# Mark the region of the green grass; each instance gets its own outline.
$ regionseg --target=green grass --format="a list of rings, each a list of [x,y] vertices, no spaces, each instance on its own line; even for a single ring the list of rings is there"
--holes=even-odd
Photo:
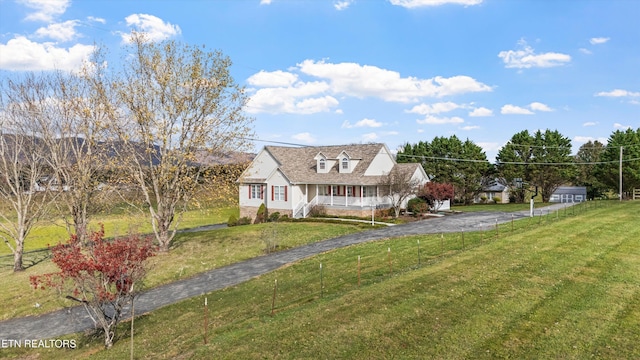
[[[565,214],[560,212],[543,217],[523,220],[494,229],[472,234],[458,234],[414,236],[378,241],[329,252],[289,266],[234,287],[208,294],[209,310],[208,344],[204,345],[203,296],[160,309],[135,320],[135,353],[137,358],[226,358],[231,359],[272,358],[310,359],[323,358],[430,358],[453,359],[465,358],[564,359],[602,358],[623,359],[640,357],[640,237],[640,201],[594,207],[580,206]],[[77,350],[11,350],[5,354],[46,358],[124,358],[129,356],[129,323],[123,323],[119,331],[119,339],[112,350],[102,350],[100,341],[79,335],[71,335],[81,343]],[[270,317],[274,283],[278,279],[275,315]],[[357,280],[357,256],[361,256],[361,286]],[[319,263],[323,265],[324,291],[320,289]],[[418,265],[418,239],[421,256]],[[392,263],[390,270],[388,248]]]
[[[270,223],[258,225],[241,226],[210,231],[178,234],[169,252],[150,259],[150,271],[146,281],[147,288],[192,276],[198,273],[262,255],[267,245],[261,240],[265,229],[276,234],[278,249],[285,249],[359,231],[369,228],[355,224],[290,223]],[[0,303],[3,304],[0,314],[0,320],[29,315],[38,315],[68,306],[77,305],[71,301],[66,299],[51,291],[35,291],[30,287],[29,276],[58,271],[50,260],[46,259],[20,273],[13,273],[11,267],[7,266],[0,268]],[[34,307],[37,302],[40,307]]]
[[[125,235],[131,232],[146,233],[152,233],[149,215],[145,214],[116,211],[116,213],[95,215],[91,220],[90,229],[95,231],[99,229],[99,224],[102,223],[105,228],[105,236],[110,237],[121,235]],[[69,237],[63,222],[61,220],[53,222],[44,223],[35,227],[25,241],[25,250],[29,251],[47,248],[50,245],[54,245],[60,242],[65,242]],[[226,223],[231,214],[238,214],[238,207],[224,207],[217,209],[213,208],[207,209],[195,209],[185,212],[179,225],[179,229],[183,229],[219,223]],[[10,248],[4,245],[0,247],[0,256],[11,254]]]
[[[509,203],[507,204],[485,204],[461,205],[456,205],[451,207],[451,211],[472,212],[488,211],[497,212],[510,212],[526,210],[530,209],[530,203]],[[549,203],[534,202],[534,208],[538,208],[550,205]]]

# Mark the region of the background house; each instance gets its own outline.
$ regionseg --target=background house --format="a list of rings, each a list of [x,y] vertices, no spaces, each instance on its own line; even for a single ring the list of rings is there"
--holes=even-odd
[[[492,181],[492,182],[483,187],[481,192],[474,197],[474,203],[483,203],[483,199],[490,203],[500,203],[504,204],[509,203],[509,186],[501,184],[497,181]]]
[[[582,202],[587,200],[587,191],[586,187],[570,186],[565,186],[563,187],[558,187],[551,196],[549,201],[553,203],[567,203]]]
[[[394,169],[411,172],[413,178],[421,184],[428,182],[428,178],[421,165],[416,163],[398,164],[385,144],[361,144],[357,145],[323,146],[315,147],[291,147],[265,146],[256,156],[249,166],[238,180],[239,190],[240,217],[254,218],[260,205],[264,204],[271,213],[275,212],[297,218],[306,217],[313,206],[323,205],[329,215],[340,215],[369,216],[373,208],[390,208],[391,202],[380,184],[385,176]]]

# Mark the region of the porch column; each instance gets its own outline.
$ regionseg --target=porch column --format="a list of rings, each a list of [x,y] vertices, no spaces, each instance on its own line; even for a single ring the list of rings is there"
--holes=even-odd
[[[360,187],[360,195],[361,209],[364,206],[363,201],[363,188],[364,188],[362,184]]]
[[[330,205],[333,206],[333,187],[334,186],[330,185]]]
[[[345,207],[348,206],[348,191],[347,186],[346,184],[344,189],[345,197]]]

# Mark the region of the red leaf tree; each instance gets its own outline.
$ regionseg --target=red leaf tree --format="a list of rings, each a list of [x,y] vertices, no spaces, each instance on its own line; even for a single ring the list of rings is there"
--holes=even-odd
[[[120,319],[124,306],[133,301],[137,287],[139,288],[147,272],[145,261],[150,257],[154,255],[156,250],[152,243],[151,238],[141,238],[135,235],[109,240],[104,239],[104,229],[101,225],[101,230],[91,234],[89,246],[83,247],[79,239],[74,234],[65,245],[61,243],[52,248],[52,260],[61,271],[52,273],[29,277],[33,288],[53,287],[67,293],[68,298],[82,303],[96,326],[103,330],[105,347],[110,348],[113,344],[116,326]]]
[[[452,184],[445,183],[431,182],[427,182],[424,186],[420,192],[419,196],[427,201],[431,207],[434,212],[437,212],[442,205],[445,200],[453,199],[454,193],[454,188]]]

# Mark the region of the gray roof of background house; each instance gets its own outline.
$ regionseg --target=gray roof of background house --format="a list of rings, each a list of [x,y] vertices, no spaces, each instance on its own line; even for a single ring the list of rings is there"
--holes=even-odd
[[[364,174],[371,164],[373,160],[383,147],[388,151],[385,144],[378,143],[374,144],[338,145],[337,146],[293,147],[265,146],[265,150],[269,152],[279,164],[280,171],[294,184],[327,184],[362,185],[377,185],[381,180],[382,176],[365,176]],[[329,159],[336,159],[344,151],[354,160],[360,160],[350,173],[339,173],[340,160],[326,173],[318,173],[316,157],[320,152]],[[403,168],[414,169],[420,164],[414,163],[412,164],[394,164]]]
[[[501,191],[505,190],[506,186],[499,183],[495,183],[488,186],[483,187],[482,190],[482,191],[487,192],[503,192]]]

